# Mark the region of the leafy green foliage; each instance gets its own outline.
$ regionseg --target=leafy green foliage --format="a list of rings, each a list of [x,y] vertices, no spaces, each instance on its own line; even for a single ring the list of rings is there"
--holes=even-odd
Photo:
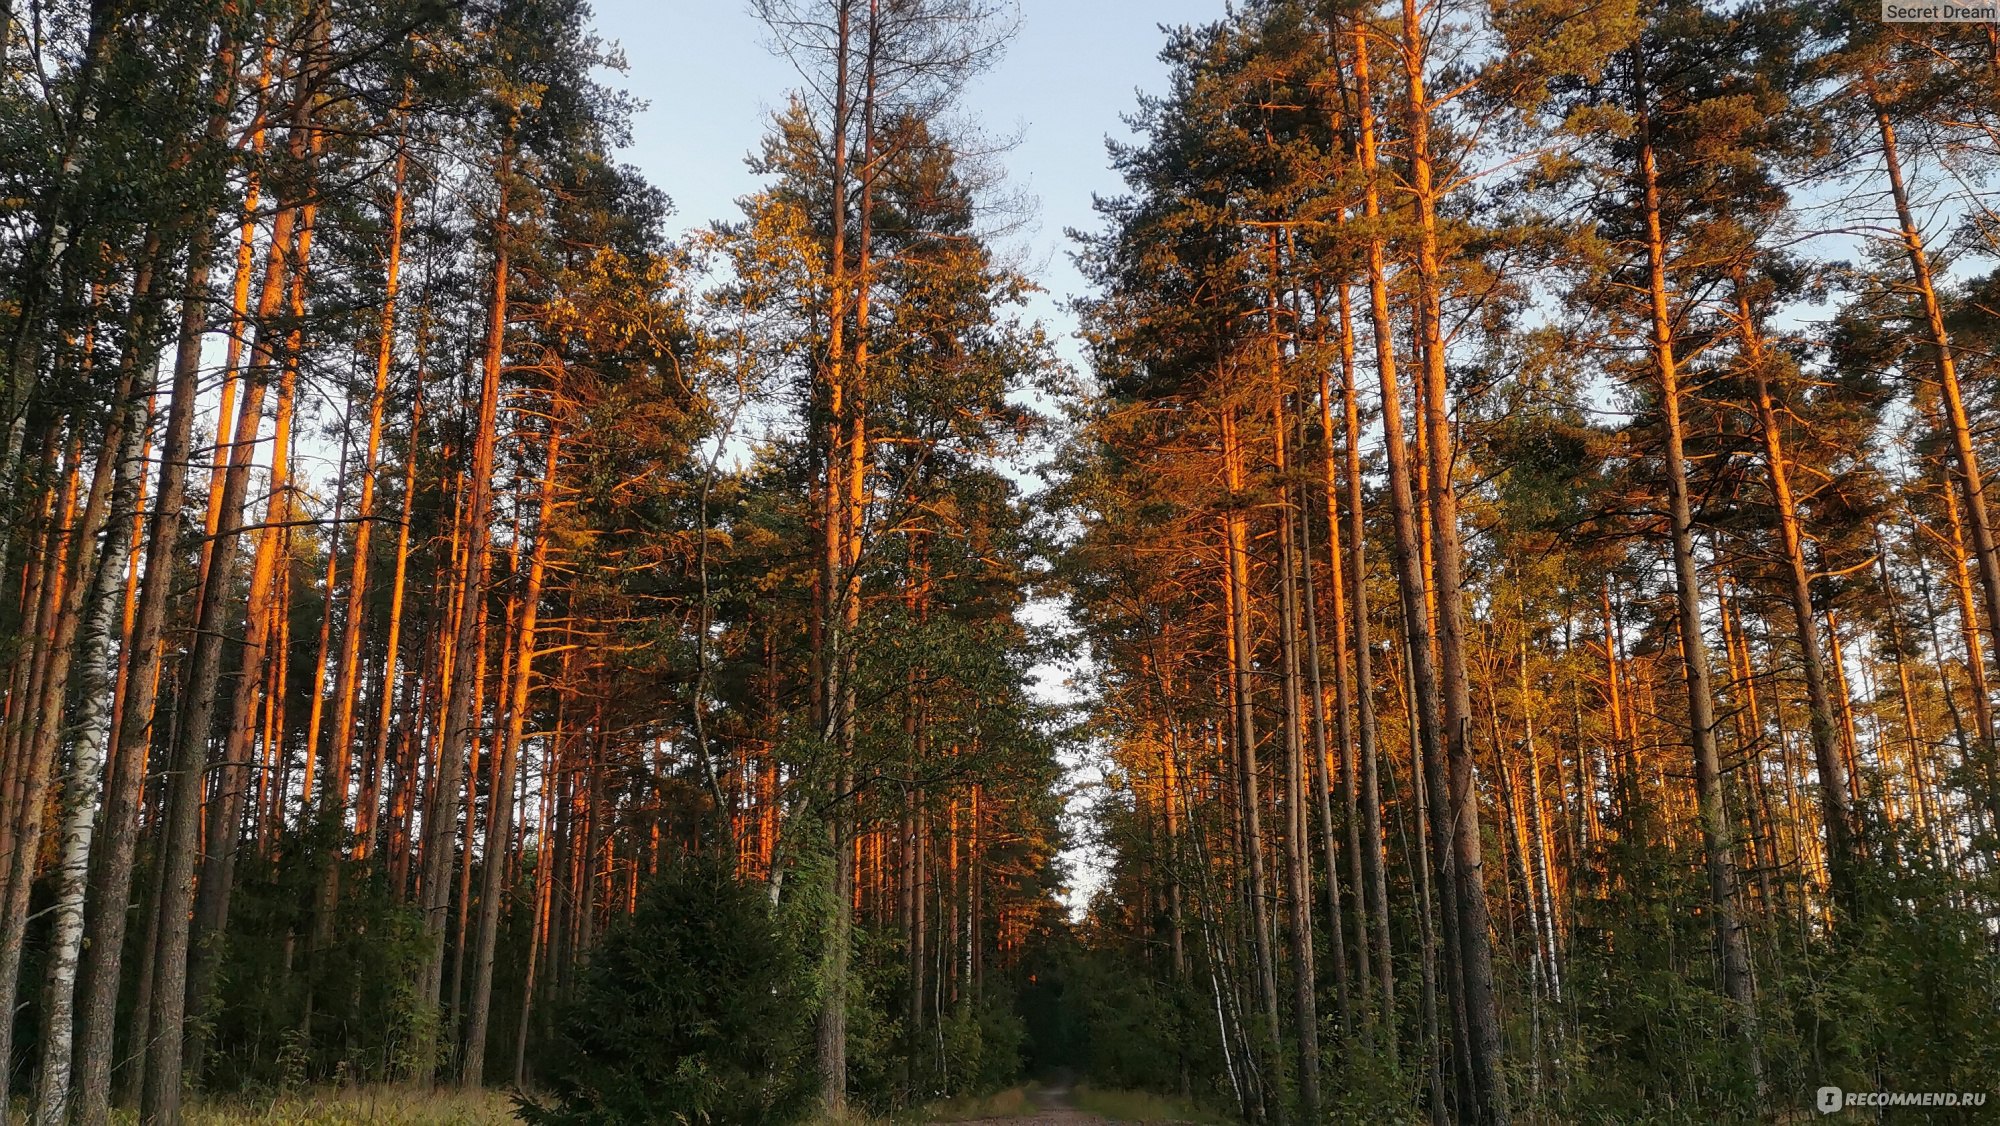
[[[209,1050],[205,1078],[218,1090],[291,1090],[322,1076],[342,1081],[392,1082],[415,1072],[424,1016],[416,988],[426,948],[417,909],[393,901],[382,878],[350,875],[336,904],[330,946],[309,950],[317,888],[328,848],[321,833],[287,834],[273,858],[247,857],[236,893],[226,957],[207,1011]]]
[[[522,1115],[537,1126],[578,1126],[635,1123],[766,1123],[793,1120],[804,1112],[814,1093],[807,1032],[807,983],[796,950],[773,922],[771,908],[759,889],[739,883],[724,864],[704,856],[668,865],[642,894],[637,912],[615,925],[595,952],[574,996],[560,1018],[561,1036],[546,1071],[549,1095],[521,1100]]]

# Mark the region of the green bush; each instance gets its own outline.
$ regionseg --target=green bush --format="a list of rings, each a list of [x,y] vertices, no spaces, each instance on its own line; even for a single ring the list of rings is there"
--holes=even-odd
[[[644,1123],[773,1123],[801,1118],[813,1099],[815,1070],[808,1056],[811,1004],[807,980],[794,946],[779,933],[762,893],[738,883],[722,863],[697,858],[670,866],[643,894],[636,912],[607,933],[560,1019],[544,1097],[520,1100],[524,1119],[545,1126],[603,1126]]]
[[[927,1049],[935,1056],[937,1093],[942,1098],[987,1093],[1004,1088],[1021,1077],[1021,1046],[1026,1034],[1020,1018],[1010,1009],[1008,997],[996,993],[977,996],[971,1002],[948,1013],[927,1035],[928,1045],[919,1045],[919,1053]]]
[[[312,829],[283,835],[266,856],[247,848],[239,859],[229,932],[219,938],[221,958],[201,1027],[207,1044],[200,1086],[214,1094],[271,1093],[323,1083],[392,1083],[427,1072],[425,1023],[435,1019],[419,999],[417,985],[430,948],[419,909],[397,901],[381,873],[344,865],[330,922],[318,918],[329,852],[336,847],[329,832]]]

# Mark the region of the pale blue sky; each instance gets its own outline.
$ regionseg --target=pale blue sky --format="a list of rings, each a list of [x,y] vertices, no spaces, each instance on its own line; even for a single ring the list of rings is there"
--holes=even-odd
[[[1225,0],[1020,0],[1021,28],[1002,62],[968,90],[966,110],[993,135],[1021,135],[1019,146],[1002,157],[1010,188],[1030,194],[1038,204],[1033,223],[1016,237],[1023,263],[1050,292],[1035,308],[1053,332],[1066,333],[1071,324],[1054,304],[1078,291],[1081,280],[1068,262],[1064,228],[1095,226],[1090,195],[1119,191],[1117,177],[1107,169],[1102,139],[1108,134],[1127,135],[1120,116],[1135,107],[1137,89],[1160,90],[1165,73],[1156,56],[1164,40],[1157,25],[1205,22],[1222,16]],[[615,81],[649,104],[634,123],[634,146],[622,154],[675,200],[677,229],[736,215],[734,200],[757,186],[742,160],[758,142],[772,111],[799,81],[788,61],[768,51],[765,27],[749,12],[747,0],[594,0],[599,34],[623,46],[630,70]]]
[[[1080,358],[1062,302],[1080,292],[1083,280],[1069,261],[1066,228],[1093,229],[1092,193],[1116,194],[1122,186],[1107,166],[1104,138],[1129,135],[1120,117],[1135,108],[1138,90],[1159,91],[1164,83],[1159,26],[1207,22],[1222,16],[1226,0],[1020,0],[1021,26],[1003,61],[968,89],[964,111],[990,135],[1019,137],[1017,147],[1001,156],[1009,191],[1027,193],[1036,205],[1030,221],[1011,237],[1013,255],[1046,291],[1030,309],[1057,338],[1059,353],[1073,362]],[[630,70],[615,82],[649,104],[634,123],[634,146],[621,154],[674,199],[676,231],[737,215],[734,201],[758,186],[743,159],[759,142],[773,109],[782,105],[799,80],[788,61],[769,52],[767,33],[743,0],[594,0],[599,33],[623,46]],[[1078,917],[1104,876],[1105,857],[1086,832],[1065,853],[1073,868],[1065,900]],[[1071,824],[1083,831],[1101,782],[1098,764],[1089,753],[1064,757],[1069,776]],[[1034,670],[1045,699],[1075,700],[1071,679],[1083,669],[1064,665]],[[1062,614],[1061,606],[1043,601],[1028,606],[1027,618],[1044,622]]]

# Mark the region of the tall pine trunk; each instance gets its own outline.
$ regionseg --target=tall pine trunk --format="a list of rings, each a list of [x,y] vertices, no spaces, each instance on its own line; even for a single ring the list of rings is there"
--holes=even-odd
[[[1355,714],[1360,762],[1361,860],[1374,936],[1374,966],[1382,999],[1383,1043],[1393,1063],[1398,1052],[1393,956],[1389,923],[1387,868],[1383,851],[1384,830],[1380,792],[1379,738],[1374,700],[1372,630],[1366,582],[1365,518],[1360,446],[1361,434],[1359,398],[1353,355],[1353,334],[1346,287],[1339,294],[1342,324],[1344,485],[1347,498],[1349,599],[1354,660]]]
[[[1319,1041],[1312,925],[1310,851],[1307,840],[1305,747],[1299,715],[1303,688],[1298,636],[1297,555],[1293,525],[1293,498],[1287,475],[1286,422],[1281,399],[1272,416],[1276,474],[1280,482],[1277,510],[1279,551],[1279,637],[1282,667],[1284,750],[1286,889],[1291,945],[1294,1020],[1296,1027],[1301,1112],[1306,1122],[1319,1119]],[[1340,921],[1337,913],[1328,920],[1335,940],[1336,975],[1343,1029],[1351,1025],[1344,955],[1338,946]],[[1337,903],[1337,868],[1326,872]]]
[[[1821,781],[1822,818],[1834,898],[1846,911],[1854,908],[1854,823],[1848,800],[1848,775],[1838,744],[1835,713],[1812,599],[1810,573],[1804,555],[1802,529],[1785,454],[1779,421],[1769,384],[1764,343],[1739,276],[1736,294],[1738,333],[1755,386],[1756,408],[1787,572],[1789,597],[1808,695],[1810,736]]]
[[[419,884],[426,952],[417,1001],[424,1011],[427,1048],[416,1056],[419,1083],[431,1082],[438,1062],[448,921],[459,828],[460,801],[468,745],[478,717],[473,714],[473,697],[480,650],[478,634],[489,576],[483,570],[489,543],[497,411],[509,315],[510,232],[509,207],[514,145],[511,122],[495,163],[497,194],[493,225],[494,258],[479,393],[471,418],[473,450],[470,469],[465,481],[464,540],[456,557],[460,562],[449,688],[429,807],[425,812]]]
[[[226,474],[195,616],[196,629],[183,680],[184,688],[167,770],[166,806],[159,834],[160,877],[155,902],[158,938],[152,954],[148,996],[139,1001],[148,1008],[142,1122],[178,1123],[182,1088],[182,1040],[200,817],[208,764],[208,749],[235,584],[231,579],[240,545],[243,507],[247,497],[253,448],[261,428],[262,406],[277,348],[270,332],[261,328],[250,366],[244,374],[239,411],[231,443],[236,451]],[[274,222],[260,311],[260,325],[271,325],[287,273],[297,209],[281,206]]]
[[[1229,499],[1224,519],[1227,551],[1226,576],[1230,598],[1230,655],[1234,686],[1236,759],[1239,811],[1243,829],[1243,850],[1247,864],[1257,984],[1262,1013],[1262,1046],[1266,1057],[1274,1118],[1285,1119],[1280,1096],[1285,1087],[1278,996],[1269,913],[1269,886],[1266,870],[1255,712],[1256,680],[1250,628],[1248,535],[1242,446],[1233,407],[1224,407],[1220,419]]]
[[[1394,327],[1389,305],[1385,239],[1380,232],[1380,164],[1377,152],[1365,34],[1357,34],[1354,68],[1357,82],[1358,137],[1364,180],[1364,217],[1370,228],[1366,257],[1377,371],[1381,389],[1381,409],[1394,535],[1393,557],[1401,603],[1410,697],[1411,733],[1420,777],[1412,782],[1430,791],[1433,825],[1442,796],[1436,778],[1440,744],[1437,679],[1433,663],[1429,591],[1423,571],[1423,552],[1394,345]],[[1456,889],[1445,882],[1444,845],[1430,833],[1429,856],[1413,859],[1413,866],[1431,862],[1439,878],[1437,890],[1446,916],[1455,914]],[[1445,1112],[1434,1085],[1431,1111],[1435,1121]],[[1423,913],[1428,927],[1428,903]]]
[[[841,745],[841,686],[847,642],[842,626],[846,590],[847,508],[842,479],[848,406],[845,400],[847,294],[848,154],[853,0],[836,0],[834,16],[837,28],[833,116],[829,124],[832,147],[827,348],[824,377],[826,442],[824,450],[823,543],[815,618],[815,720],[823,750],[837,759],[827,779],[827,842],[834,872],[822,956],[822,997],[814,1031],[822,1107],[833,1116],[844,1111],[847,1080],[846,1032],[847,982],[852,919],[850,838],[847,766]],[[781,878],[774,864],[772,884],[774,898]]]
[[[166,426],[159,448],[159,481],[148,525],[144,577],[125,658],[126,691],[115,737],[116,750],[104,802],[104,824],[83,958],[79,1002],[80,1041],[75,1060],[76,1118],[80,1126],[100,1126],[109,1120],[118,995],[134,874],[139,810],[156,717],[157,691],[164,654],[163,636],[176,565],[198,393],[201,351],[206,325],[208,276],[214,237],[207,217],[197,211],[182,218],[190,230],[185,294],[182,300]],[[226,114],[220,111],[211,117],[208,140],[213,145],[226,130]],[[226,41],[220,70],[234,73]],[[137,1006],[145,1009],[148,998],[141,992]]]
[[[1475,789],[1463,598],[1462,553],[1453,470],[1455,445],[1451,429],[1441,305],[1442,270],[1438,243],[1437,190],[1434,184],[1429,135],[1432,108],[1424,86],[1428,53],[1416,0],[1403,0],[1402,45],[1406,84],[1412,198],[1416,208],[1417,294],[1417,333],[1425,369],[1422,427],[1427,443],[1438,649],[1438,684],[1442,708],[1442,748],[1448,787],[1443,815],[1449,834],[1457,913],[1458,973],[1478,1122],[1504,1126],[1510,1116],[1501,1027],[1495,1002],[1478,801]]]
[[[1703,632],[1681,412],[1682,401],[1666,277],[1667,255],[1642,62],[1637,57],[1643,46],[1635,48],[1634,107],[1638,120],[1638,172],[1644,218],[1649,289],[1650,345],[1659,381],[1672,555],[1681,653],[1686,684],[1689,736],[1693,759],[1696,805],[1707,862],[1712,922],[1722,966],[1723,988],[1733,1006],[1746,1069],[1761,1091],[1763,1081],[1756,1008],[1747,944],[1740,924],[1733,824],[1725,810],[1709,659]]]
[[[490,793],[486,830],[473,984],[461,1081],[467,1087],[479,1087],[482,1081],[500,917],[500,903],[505,891],[506,856],[512,833],[514,776],[532,688],[538,610],[549,551],[550,526],[560,460],[560,423],[553,423],[546,445],[546,458],[535,537],[519,608],[519,618],[512,650],[515,662],[506,709],[505,731]]]
[[[1933,279],[1923,235],[1916,222],[1903,173],[1898,138],[1889,113],[1878,103],[1873,105],[1885,170],[1897,216],[1899,232],[1911,273],[1911,281],[1924,313],[1924,326],[1933,349],[1951,443],[1958,465],[1966,515],[1972,534],[1972,548],[1985,605],[1986,625],[1994,645],[2000,645],[2000,548],[1996,544],[1985,487],[1949,333]],[[1987,745],[1982,748],[1989,772],[2000,757],[2000,746],[1994,745],[1992,730],[1984,730]],[[1986,795],[1996,821],[2000,823],[2000,792]],[[1974,645],[1968,659],[1980,664],[1978,680],[1984,681],[1983,657]],[[1990,717],[1991,703],[1981,691],[1980,715]]]
[[[263,682],[285,650],[272,642],[286,605],[276,591],[288,522],[292,513],[290,468],[293,424],[302,340],[296,322],[304,310],[305,266],[310,256],[315,210],[311,204],[300,207],[289,279],[290,312],[294,322],[285,342],[274,421],[264,523],[257,533],[248,594],[246,626],[220,764],[206,808],[206,827],[187,972],[186,1014],[197,1030],[222,957],[234,887],[234,870],[242,832],[243,810],[251,779],[250,761]],[[198,1077],[207,1044],[204,1032],[188,1042],[187,1066]],[[282,678],[271,696],[274,708],[283,695]]]

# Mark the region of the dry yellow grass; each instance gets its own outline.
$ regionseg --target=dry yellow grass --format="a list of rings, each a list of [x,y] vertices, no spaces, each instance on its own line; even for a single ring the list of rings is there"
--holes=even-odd
[[[1117,1122],[1132,1123],[1166,1123],[1225,1124],[1233,1120],[1182,1101],[1145,1092],[1095,1089],[1079,1083],[1071,1093],[1071,1101],[1079,1110]]]
[[[1030,1115],[1036,1109],[1024,1088],[1014,1087],[986,1096],[961,1098],[935,1104],[925,1109],[919,1121],[930,1122],[962,1122]]]
[[[506,1092],[494,1090],[472,1091],[440,1088],[428,1091],[413,1087],[370,1086],[353,1088],[323,1088],[255,1098],[248,1097],[199,1103],[189,1108],[186,1119],[189,1126],[360,1126],[364,1124],[397,1124],[401,1126],[499,1126],[516,1122],[512,1100]]]
[[[398,1085],[313,1089],[261,1096],[198,1101],[189,1106],[183,1120],[190,1126],[494,1126],[511,1126],[518,1122],[510,1094],[497,1090],[473,1092],[444,1088],[428,1090]],[[954,1123],[1034,1117],[1041,1112],[1025,1087],[1014,1087],[989,1095],[950,1100],[881,1120],[855,1111],[839,1118],[817,1117],[811,1126],[888,1126],[892,1123]],[[1077,1110],[1119,1123],[1226,1123],[1232,1120],[1175,1100],[1141,1092],[1096,1090],[1080,1083],[1070,1092],[1069,1101]],[[25,1107],[17,1103],[4,1121],[26,1126]],[[136,1119],[129,1111],[114,1116],[120,1126],[130,1126]]]

